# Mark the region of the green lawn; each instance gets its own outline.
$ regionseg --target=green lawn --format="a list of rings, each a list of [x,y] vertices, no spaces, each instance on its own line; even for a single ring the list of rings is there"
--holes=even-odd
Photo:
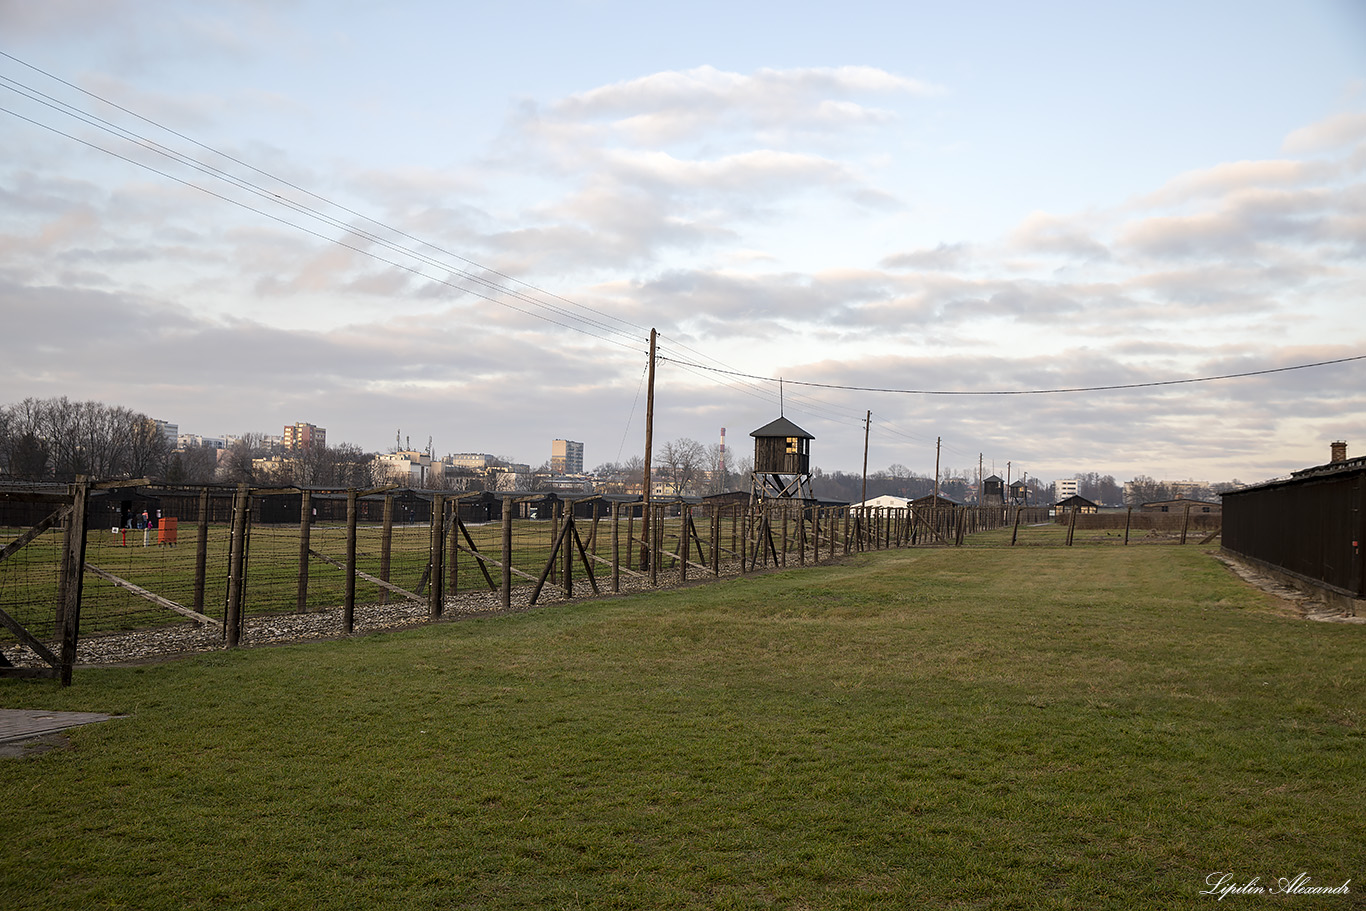
[[[1366,788],[1366,627],[1306,622],[1283,615],[1198,547],[968,548],[878,552],[828,566],[335,642],[234,651],[140,668],[77,669],[74,686],[0,680],[0,706],[126,713],[127,718],[70,732],[70,748],[0,762],[0,805],[5,809],[0,908],[979,908],[1362,907],[1366,886],[1362,809]],[[1216,870],[1266,885],[1307,872],[1315,885],[1352,881],[1348,897],[1200,895]]]

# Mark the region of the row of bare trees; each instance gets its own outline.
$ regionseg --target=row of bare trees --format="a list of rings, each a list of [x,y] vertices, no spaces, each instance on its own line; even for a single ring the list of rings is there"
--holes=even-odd
[[[685,436],[665,443],[653,454],[652,480],[663,483],[671,495],[702,495],[718,493],[739,488],[748,489],[752,460],[748,457],[722,461],[719,443],[706,445]],[[603,463],[592,471],[597,479],[638,488],[643,479],[644,460],[638,455],[622,463]]]
[[[167,461],[165,479],[170,483],[199,483],[211,481],[247,483],[294,484],[317,487],[369,487],[375,483],[373,456],[354,444],[312,445],[284,453],[267,444],[265,433],[252,432],[239,436],[225,451],[203,446],[185,448],[171,453]]]
[[[80,474],[99,478],[148,477],[174,483],[234,482],[299,484],[312,486],[365,487],[373,485],[373,456],[352,444],[307,447],[284,455],[273,450],[262,433],[245,433],[224,450],[208,446],[194,446],[178,449],[164,435],[154,419],[128,408],[94,401],[73,401],[63,397],[43,400],[31,398],[0,408],[0,476],[18,480],[71,482]]]
[[[71,481],[78,475],[106,477],[151,475],[159,472],[171,447],[154,421],[146,415],[127,408],[91,401],[73,401],[63,397],[43,400],[28,398],[15,404],[0,407],[0,474],[17,479]]]

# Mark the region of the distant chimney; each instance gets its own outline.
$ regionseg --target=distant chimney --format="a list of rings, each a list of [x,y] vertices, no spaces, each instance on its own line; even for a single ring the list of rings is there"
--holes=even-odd
[[[1347,460],[1347,445],[1345,441],[1336,441],[1331,443],[1331,463],[1343,462]]]

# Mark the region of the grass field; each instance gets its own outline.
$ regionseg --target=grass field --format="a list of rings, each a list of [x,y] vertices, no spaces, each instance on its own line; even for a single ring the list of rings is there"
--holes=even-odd
[[[1197,547],[935,549],[871,553],[837,565],[326,643],[225,652],[153,666],[78,670],[73,687],[0,680],[0,706],[125,713],[127,718],[71,731],[69,748],[0,762],[0,805],[6,810],[0,900],[2,908],[1002,908],[1363,907],[1366,879],[1362,808],[1366,791],[1365,628],[1292,619]],[[1316,886],[1351,883],[1349,896],[1202,896],[1217,871],[1266,886],[1307,872]]]

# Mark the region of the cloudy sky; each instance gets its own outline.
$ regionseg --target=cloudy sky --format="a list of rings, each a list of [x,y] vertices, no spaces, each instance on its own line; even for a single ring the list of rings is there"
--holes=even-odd
[[[727,440],[738,454],[781,408],[814,436],[813,461],[825,470],[859,471],[869,410],[869,470],[900,464],[929,474],[942,437],[944,465],[1053,479],[1079,472],[1194,480],[1258,480],[1326,461],[1334,439],[1366,455],[1366,359],[1212,382],[1038,394],[1034,391],[1145,384],[1264,371],[1366,356],[1366,8],[1352,0],[1090,3],[463,2],[0,0],[0,403],[62,395],[133,407],[202,435],[273,432],[297,420],[325,426],[329,440],[384,450],[401,434],[416,446],[546,461],[553,437],[584,441],[589,466],[643,452],[647,334],[660,331],[655,439]]]

